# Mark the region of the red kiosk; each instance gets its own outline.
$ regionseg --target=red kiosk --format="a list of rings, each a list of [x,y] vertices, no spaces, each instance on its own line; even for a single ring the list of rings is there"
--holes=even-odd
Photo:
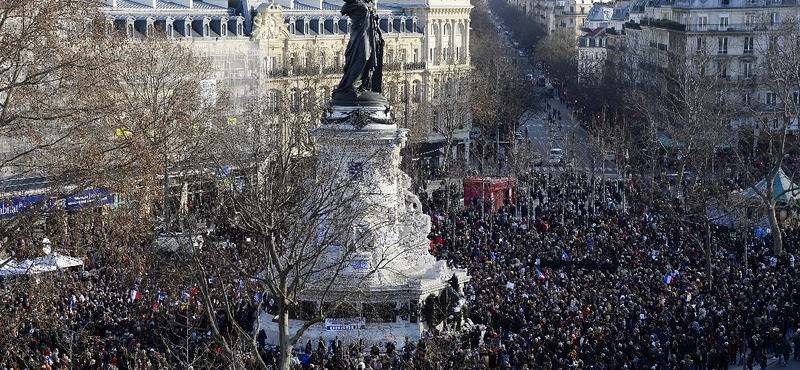
[[[464,197],[464,206],[470,206],[475,202],[479,202],[482,198],[485,209],[491,212],[498,210],[504,203],[506,199],[513,203],[513,187],[517,180],[507,177],[473,177],[463,179]]]

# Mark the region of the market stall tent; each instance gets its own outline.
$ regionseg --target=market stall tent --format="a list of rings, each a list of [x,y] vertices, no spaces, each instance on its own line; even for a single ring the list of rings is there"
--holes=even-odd
[[[491,212],[496,211],[503,205],[506,200],[513,203],[513,189],[516,179],[505,177],[474,177],[463,179],[464,195],[464,205],[469,206],[475,203],[483,203],[485,210]]]
[[[800,187],[791,180],[781,168],[778,172],[773,182],[772,187],[773,195],[777,202],[778,206],[783,207],[797,207],[800,202]],[[767,179],[765,178],[755,185],[755,187],[739,191],[737,194],[745,199],[751,199],[760,201],[759,193],[763,194],[766,190]]]

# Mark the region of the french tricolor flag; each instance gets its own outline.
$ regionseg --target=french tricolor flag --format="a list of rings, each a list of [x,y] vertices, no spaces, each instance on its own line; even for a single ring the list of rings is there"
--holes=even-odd
[[[544,280],[546,279],[543,273],[537,268],[536,271],[537,275],[540,279]]]
[[[666,274],[664,278],[664,282],[670,285],[673,283],[673,278],[671,274]]]
[[[140,293],[138,290],[134,289],[130,291],[131,297],[132,298],[130,299],[135,300],[140,298]]]

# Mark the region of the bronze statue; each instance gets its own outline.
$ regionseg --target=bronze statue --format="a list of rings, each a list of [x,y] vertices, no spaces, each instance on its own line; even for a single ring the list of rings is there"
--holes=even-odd
[[[341,8],[341,13],[351,18],[351,32],[349,41],[345,51],[345,59],[344,74],[338,86],[333,92],[334,100],[356,100],[367,92],[381,93],[382,64],[384,41],[382,37],[376,6],[374,0],[345,0],[345,5]]]

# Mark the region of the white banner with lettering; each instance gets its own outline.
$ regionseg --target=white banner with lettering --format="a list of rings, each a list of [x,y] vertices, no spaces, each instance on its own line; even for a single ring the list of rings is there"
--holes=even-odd
[[[326,318],[325,321],[325,325],[326,331],[347,331],[365,329],[365,322],[364,318]]]

